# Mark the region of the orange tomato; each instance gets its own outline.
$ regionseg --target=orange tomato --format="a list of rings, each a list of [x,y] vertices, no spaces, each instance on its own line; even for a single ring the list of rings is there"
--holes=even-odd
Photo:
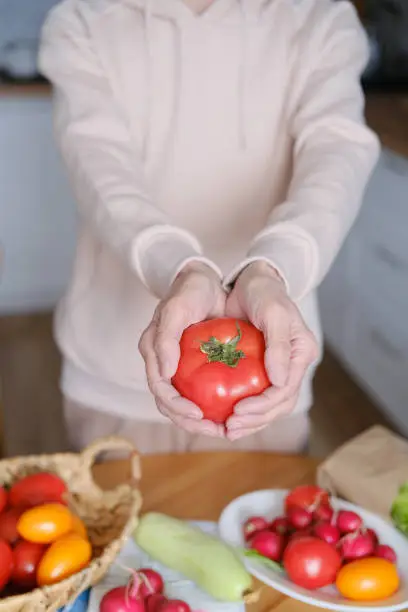
[[[53,543],[45,553],[38,567],[37,574],[37,582],[39,586],[51,585],[61,581],[80,571],[86,567],[91,559],[92,553],[92,548],[89,541],[74,533],[70,533]]]
[[[17,531],[22,538],[30,542],[41,544],[49,544],[71,531],[73,524],[73,516],[66,506],[59,504],[46,504],[29,509],[23,513],[17,524]]]
[[[399,586],[399,578],[396,566],[385,559],[369,557],[352,562],[342,567],[337,576],[336,581],[337,588],[344,597],[356,601],[378,601],[389,597],[397,591]]]
[[[87,540],[88,539],[88,535],[86,527],[82,520],[76,515],[73,515],[73,521],[71,531],[74,533]]]

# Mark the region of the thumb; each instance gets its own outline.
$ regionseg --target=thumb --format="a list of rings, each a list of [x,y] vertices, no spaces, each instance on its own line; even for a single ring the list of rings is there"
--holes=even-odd
[[[275,317],[263,325],[266,346],[265,353],[265,368],[272,384],[277,387],[284,387],[288,379],[291,354],[290,327],[287,317]]]
[[[160,375],[166,380],[171,380],[177,370],[180,357],[180,340],[183,332],[191,323],[187,314],[179,304],[177,308],[165,306],[159,315],[156,328],[155,347]]]

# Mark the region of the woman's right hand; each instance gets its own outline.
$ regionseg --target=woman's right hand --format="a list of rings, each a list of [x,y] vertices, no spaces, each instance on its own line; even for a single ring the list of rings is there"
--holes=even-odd
[[[175,280],[166,299],[160,302],[154,314],[152,321],[141,337],[139,348],[145,362],[148,384],[160,412],[178,426],[190,433],[224,437],[225,433],[224,427],[203,419],[202,411],[192,402],[181,396],[171,384],[171,380],[176,372],[180,356],[179,342],[185,329],[191,325],[206,319],[225,316],[226,294],[222,287],[220,278],[213,269],[201,262],[193,262],[185,267]]]

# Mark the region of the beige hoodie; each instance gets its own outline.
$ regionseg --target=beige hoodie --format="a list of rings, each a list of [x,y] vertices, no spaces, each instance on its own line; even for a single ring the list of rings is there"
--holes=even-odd
[[[277,268],[310,327],[320,337],[314,290],[327,272],[359,210],[362,194],[379,152],[377,138],[365,127],[359,77],[367,59],[367,44],[353,7],[348,2],[324,0],[217,0],[201,14],[196,14],[181,0],[64,0],[51,14],[44,29],[40,63],[43,72],[55,85],[55,130],[79,205],[81,228],[72,282],[57,312],[56,335],[65,358],[62,386],[64,393],[78,401],[109,412],[151,420],[161,419],[147,390],[143,363],[138,352],[138,337],[149,322],[158,298],[164,297],[174,277],[189,260],[201,259],[213,266],[228,285],[248,262],[262,258]],[[297,410],[306,410],[311,403],[309,375]]]

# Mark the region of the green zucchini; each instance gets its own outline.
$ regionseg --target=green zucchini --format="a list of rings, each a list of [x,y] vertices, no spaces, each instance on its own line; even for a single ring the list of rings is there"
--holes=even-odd
[[[163,514],[151,512],[144,515],[140,520],[134,535],[135,542],[155,560],[180,573],[195,583],[203,590],[219,601],[232,602],[242,601],[251,594],[252,579],[236,552],[229,546],[217,538],[207,534],[185,522],[167,516]]]

